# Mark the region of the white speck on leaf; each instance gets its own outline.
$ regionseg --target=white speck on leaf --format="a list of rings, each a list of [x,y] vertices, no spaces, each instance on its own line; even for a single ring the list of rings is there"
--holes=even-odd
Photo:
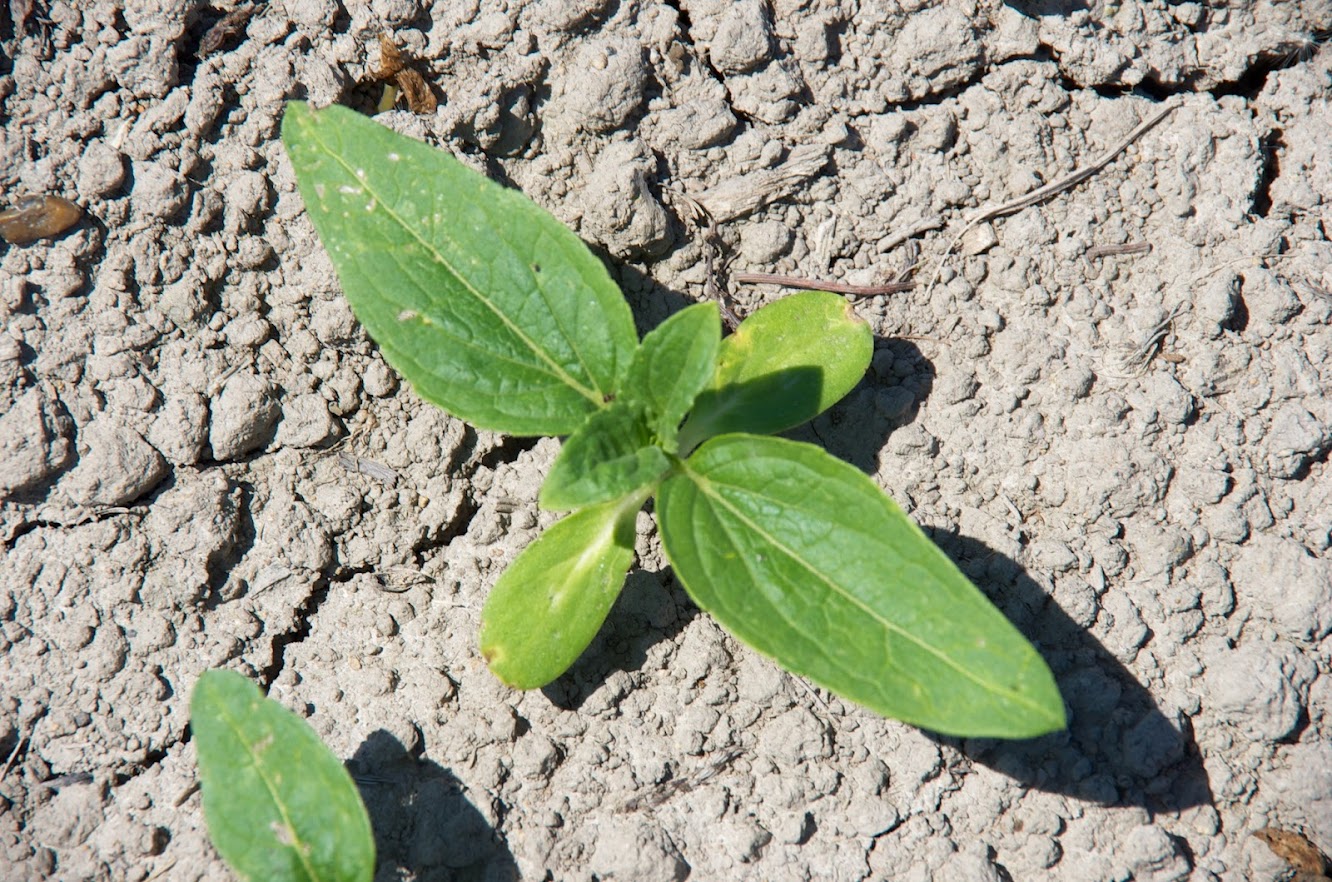
[[[408,321],[418,317],[419,314],[413,310],[402,310],[397,316],[397,321]]]
[[[270,825],[270,830],[280,845],[288,847],[294,847],[298,844],[298,840],[294,832],[291,827],[278,821],[273,821]]]
[[[391,161],[396,162],[400,160],[401,158],[399,154],[395,152],[389,152],[386,157]]]
[[[346,195],[359,195],[363,193],[363,189],[349,185],[339,185],[339,192]]]
[[[373,199],[367,203],[365,208],[367,212],[373,212],[377,205],[377,201]]]

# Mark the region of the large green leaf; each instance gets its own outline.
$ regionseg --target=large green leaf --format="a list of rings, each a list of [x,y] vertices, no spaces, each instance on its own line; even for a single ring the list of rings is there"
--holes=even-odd
[[[583,425],[566,440],[541,489],[539,500],[541,507],[551,511],[569,510],[618,498],[652,484],[668,470],[671,464],[663,450],[653,444],[653,436],[647,425],[642,406],[638,402],[621,399],[606,409],[592,414]]]
[[[732,432],[770,434],[793,428],[813,418],[845,396],[862,379],[873,355],[873,337],[869,326],[852,312],[846,299],[828,292],[810,291],[794,294],[758,309],[721,343],[717,372],[709,387],[698,395],[692,412],[680,434],[681,450],[686,451],[707,437]]]
[[[746,643],[778,660],[783,666],[877,712],[941,733],[963,736],[1030,737],[1064,727],[1063,704],[1050,671],[1034,648],[867,476],[816,447],[788,440],[729,434],[707,442],[661,487],[656,507],[664,549],[678,577],[696,602]]]
[[[552,525],[508,567],[489,595],[482,614],[481,651],[496,677],[511,686],[527,689],[544,686],[566,671],[596,635],[621,589],[634,555],[635,519],[648,494],[644,492],[577,511]]]
[[[216,670],[203,673],[191,695],[191,731],[197,752],[205,820],[215,848],[241,878],[258,882],[365,882],[374,877],[375,851],[370,822],[350,775],[305,721],[276,702],[266,698],[252,682],[235,672]]]
[[[426,398],[474,425],[518,435],[570,433],[618,390],[637,344],[631,313],[601,262],[565,227],[522,194],[496,184],[441,151],[395,133],[348,109],[335,106],[316,111],[301,103],[291,103],[283,120],[282,135],[308,212],[333,263],[351,307],[389,361]]]
[[[721,337],[720,315],[715,303],[699,303],[677,312],[645,336],[631,364],[624,388],[624,394],[642,401],[650,417],[650,427],[663,446],[673,450],[679,426],[699,393],[714,376]]]

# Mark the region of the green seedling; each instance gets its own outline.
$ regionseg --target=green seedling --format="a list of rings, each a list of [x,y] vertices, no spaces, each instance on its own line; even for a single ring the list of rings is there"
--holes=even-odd
[[[539,495],[544,509],[569,512],[520,554],[490,592],[482,617],[480,649],[497,677],[516,688],[540,688],[563,673],[597,634],[632,564],[636,514],[653,495],[661,542],[677,577],[694,601],[737,637],[790,670],[881,714],[953,736],[1029,737],[1064,727],[1064,705],[1041,656],[867,476],[812,445],[767,436],[805,423],[844,396],[863,377],[872,354],[872,334],[840,297],[824,292],[801,293],[761,308],[723,340],[718,311],[710,302],[683,309],[638,341],[629,307],[600,260],[570,231],[520,193],[501,187],[441,151],[401,136],[344,107],[314,111],[299,102],[288,107],[282,133],[308,213],[329,254],[354,312],[389,361],[425,399],[477,426],[516,435],[568,435]]]
[[[210,838],[218,852],[240,878],[257,882],[369,882],[374,874],[375,848],[369,819],[354,783],[341,762],[327,748],[304,720],[264,695],[251,681],[234,672],[215,670],[204,673],[193,690],[190,705],[192,738],[197,750],[203,806]]]

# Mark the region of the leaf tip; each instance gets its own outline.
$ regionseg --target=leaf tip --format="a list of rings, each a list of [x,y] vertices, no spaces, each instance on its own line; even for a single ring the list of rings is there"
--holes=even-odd
[[[312,112],[307,102],[294,100],[286,103],[281,124],[281,135],[285,140],[293,126],[301,124],[312,116]]]

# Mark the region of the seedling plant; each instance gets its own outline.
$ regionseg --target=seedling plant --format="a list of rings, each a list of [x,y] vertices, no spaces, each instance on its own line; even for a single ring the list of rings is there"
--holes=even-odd
[[[375,870],[375,846],[369,818],[351,776],[305,721],[262,693],[255,684],[236,672],[217,670],[204,672],[191,693],[191,731],[198,758],[201,793],[208,832],[215,848],[239,878],[253,882],[370,882]]]
[[[573,233],[519,192],[501,187],[440,150],[399,135],[344,107],[315,110],[296,102],[288,107],[282,133],[305,205],[354,311],[386,358],[425,399],[478,427],[519,436],[567,436],[538,496],[542,509],[567,513],[517,556],[490,592],[482,614],[480,649],[497,678],[519,689],[545,686],[568,669],[599,631],[633,563],[636,515],[652,497],[663,551],[689,597],[735,636],[785,668],[881,714],[945,734],[1020,738],[1063,728],[1064,707],[1052,675],[1037,651],[866,475],[814,445],[773,437],[824,412],[860,382],[872,356],[872,333],[839,296],[807,291],[763,306],[723,339],[718,307],[706,302],[681,309],[639,341],[628,305],[602,263]]]

